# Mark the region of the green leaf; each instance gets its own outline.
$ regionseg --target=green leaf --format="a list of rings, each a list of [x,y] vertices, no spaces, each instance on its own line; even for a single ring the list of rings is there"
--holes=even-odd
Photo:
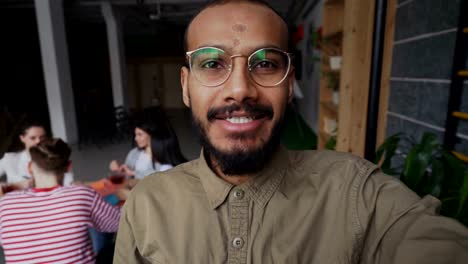
[[[443,181],[446,175],[445,174],[445,170],[444,163],[439,159],[434,159],[432,163],[432,171],[429,176],[429,181],[427,185],[428,189],[427,187],[426,193],[430,194],[436,197],[440,197],[442,191],[442,187]]]
[[[427,132],[425,133],[424,133],[422,138],[421,141],[421,145],[428,149],[435,149],[440,146],[438,139],[436,135],[432,133]]]
[[[442,155],[444,159],[447,164],[449,172],[450,172],[447,176],[446,183],[448,188],[454,188],[458,189],[464,180],[464,171],[466,170],[462,161],[461,161],[457,158],[450,152],[444,150],[443,152],[442,150]]]
[[[412,189],[418,193],[427,188],[419,186],[427,173],[426,172],[431,163],[433,156],[433,154],[439,145],[436,135],[431,133],[425,133],[422,138],[420,144],[416,144],[410,151],[405,161],[402,177],[402,180]]]
[[[378,164],[381,160],[383,156],[385,158],[384,159],[381,166],[382,171],[385,173],[392,175],[399,174],[392,168],[391,163],[392,159],[395,155],[397,149],[402,135],[402,133],[398,133],[393,135],[386,139],[382,145],[377,149],[376,154],[375,163]]]
[[[334,150],[336,146],[336,137],[334,136],[330,136],[325,145],[325,149],[332,150]]]
[[[420,146],[416,145],[410,152],[407,157],[405,161],[403,172],[402,179],[410,188],[416,191],[416,189],[421,181],[423,177],[426,172],[427,167],[430,161],[431,156],[424,152],[422,152]]]

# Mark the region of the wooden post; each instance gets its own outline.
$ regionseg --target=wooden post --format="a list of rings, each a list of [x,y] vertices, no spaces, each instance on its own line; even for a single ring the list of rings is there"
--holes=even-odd
[[[388,104],[390,89],[390,83],[393,48],[394,38],[395,20],[397,5],[397,0],[388,0],[387,4],[387,8],[384,51],[383,58],[382,76],[381,81],[381,88],[379,106],[379,113],[377,134],[376,147],[377,148],[384,142],[386,135],[387,116]]]
[[[345,0],[345,6],[343,40],[343,62],[341,71],[340,90],[340,103],[338,117],[338,133],[336,150],[353,153],[364,157],[368,96],[371,60],[371,56],[375,5],[374,0]]]

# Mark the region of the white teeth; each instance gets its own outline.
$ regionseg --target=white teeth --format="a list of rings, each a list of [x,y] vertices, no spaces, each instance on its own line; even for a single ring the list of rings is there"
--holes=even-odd
[[[247,123],[253,121],[253,118],[247,117],[229,117],[231,118],[227,118],[226,120],[231,123],[240,124]]]

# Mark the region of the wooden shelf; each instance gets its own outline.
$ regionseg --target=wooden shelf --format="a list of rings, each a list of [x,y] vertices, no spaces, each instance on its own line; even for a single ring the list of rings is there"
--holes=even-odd
[[[320,101],[320,106],[324,108],[324,110],[328,111],[331,115],[337,116],[338,114],[338,106],[333,103],[334,102],[328,101],[322,101],[321,103]]]
[[[320,131],[319,133],[319,137],[324,140],[323,141],[325,144],[332,135],[329,134],[323,131]]]
[[[331,135],[323,131],[319,131],[319,136],[325,139],[328,139]]]
[[[344,11],[344,3],[340,3],[340,1],[332,1],[337,3],[335,4],[328,4],[324,5],[323,11],[322,36],[331,36],[339,33],[343,31]]]
[[[363,157],[366,134],[367,112],[367,105],[369,88],[371,55],[375,4],[373,0],[325,0],[323,9],[322,32],[322,49],[321,76],[319,94],[319,118],[318,122],[319,140],[318,144],[319,148],[324,148],[329,137],[325,132],[337,128],[337,134],[336,151],[350,152]],[[336,74],[336,78],[339,85],[339,104],[335,106],[332,102],[333,93],[329,87],[329,74]],[[340,70],[331,70],[328,57],[335,55],[343,57]]]
[[[337,86],[339,83],[341,74],[340,70],[331,70],[330,65],[329,56],[341,56],[342,52],[343,38],[344,4],[344,0],[327,0],[324,6],[322,26],[322,38],[321,49],[322,55],[320,68],[321,70],[320,91],[319,102],[319,129],[318,145],[319,149],[323,149],[332,134],[325,132],[338,127],[339,117],[339,106],[338,106],[332,102],[333,92],[329,86],[329,78],[336,78]],[[332,77],[328,76],[328,74],[335,75]]]
[[[329,56],[324,56],[321,61],[321,65],[320,65],[322,73],[330,73],[334,74],[339,75],[341,71],[341,69],[336,70],[332,70],[330,67]]]
[[[336,78],[336,85],[339,85],[341,77],[341,70],[332,70],[330,66],[330,56],[341,56],[342,54],[344,22],[344,0],[326,0],[323,7],[322,38],[321,49],[322,55],[320,68],[321,72],[319,106],[319,136],[318,145],[319,149],[323,149],[331,136],[330,129],[337,129],[339,121],[339,106],[332,102],[333,92],[329,86],[329,78]],[[334,75],[331,77],[327,75]]]
[[[339,41],[341,43],[343,36],[343,31],[341,30],[337,30],[339,31],[329,32],[327,35],[323,34],[322,37],[325,43],[326,42],[335,41]]]

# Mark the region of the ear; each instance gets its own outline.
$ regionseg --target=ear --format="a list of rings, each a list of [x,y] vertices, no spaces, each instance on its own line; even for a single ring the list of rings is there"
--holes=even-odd
[[[288,103],[292,103],[291,102],[294,96],[294,88],[295,74],[295,70],[293,67],[289,74],[288,81]]]
[[[22,143],[25,144],[25,139],[27,138],[23,135],[20,135],[19,138]]]
[[[180,74],[181,88],[182,86],[183,101],[185,105],[189,108],[190,108],[190,102],[188,88],[189,69],[187,67],[183,66],[181,69]]]

